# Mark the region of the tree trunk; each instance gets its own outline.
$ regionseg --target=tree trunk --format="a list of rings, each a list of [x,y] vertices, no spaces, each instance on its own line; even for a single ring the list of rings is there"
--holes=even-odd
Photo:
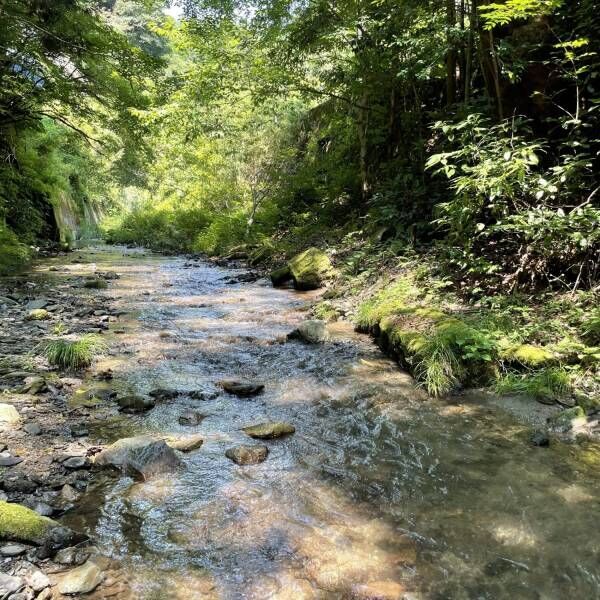
[[[452,37],[451,31],[456,22],[456,15],[455,0],[447,0],[446,4],[447,10],[447,26],[448,30],[447,39],[448,49],[446,57],[446,67],[447,71],[446,80],[446,97],[447,105],[454,103],[456,99],[456,76],[457,54]]]

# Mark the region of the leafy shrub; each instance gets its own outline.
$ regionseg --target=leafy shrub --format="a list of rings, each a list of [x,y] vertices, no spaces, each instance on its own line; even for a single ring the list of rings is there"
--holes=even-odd
[[[0,275],[7,275],[12,273],[25,265],[31,257],[30,249],[24,244],[20,243],[17,236],[9,229],[0,222]]]

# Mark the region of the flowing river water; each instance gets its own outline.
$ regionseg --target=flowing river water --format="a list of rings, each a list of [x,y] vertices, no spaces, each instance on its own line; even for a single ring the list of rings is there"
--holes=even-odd
[[[139,251],[115,248],[82,251],[83,264],[71,267],[60,258],[48,262],[66,273],[114,270],[121,275],[105,292],[123,314],[106,335],[112,352],[95,367],[114,370],[113,388],[145,394],[156,388],[203,391],[209,399],[199,400],[184,394],[140,416],[115,415],[90,431],[92,440],[106,444],[121,437],[145,433],[161,437],[202,433],[203,447],[182,457],[185,469],[139,483],[127,477],[104,479],[90,488],[83,503],[66,520],[88,531],[102,552],[118,561],[136,599],[301,599],[305,598],[560,599],[600,599],[600,520],[599,453],[593,445],[555,443],[549,448],[535,448],[528,442],[530,428],[476,396],[440,401],[427,399],[406,374],[382,355],[369,338],[354,333],[350,325],[333,324],[333,341],[320,345],[281,341],[305,316],[312,294],[272,288],[266,280],[233,284],[227,279],[243,272],[200,261],[155,256]],[[226,448],[251,441],[239,428],[269,419],[294,424],[296,434],[266,443],[271,451],[265,463],[240,467],[225,457]],[[220,391],[215,382],[234,377],[264,382],[265,394],[243,400]],[[177,417],[189,407],[207,416],[197,427],[180,425]]]

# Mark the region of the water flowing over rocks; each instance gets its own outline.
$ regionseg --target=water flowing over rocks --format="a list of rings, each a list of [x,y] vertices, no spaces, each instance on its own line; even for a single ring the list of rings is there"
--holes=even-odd
[[[164,473],[169,473],[180,466],[180,461],[172,449],[162,440],[157,440],[147,436],[138,436],[119,440],[95,456],[94,464],[101,467],[115,467],[127,474],[132,474],[145,479]]]
[[[308,320],[301,323],[295,330],[288,334],[288,339],[298,339],[310,344],[316,344],[328,341],[330,338],[326,322],[321,320]]]

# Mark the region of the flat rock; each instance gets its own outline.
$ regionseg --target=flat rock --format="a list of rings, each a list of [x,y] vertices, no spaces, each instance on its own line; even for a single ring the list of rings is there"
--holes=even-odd
[[[242,382],[230,380],[220,382],[221,387],[228,393],[241,397],[248,397],[260,394],[264,391],[264,385],[254,382]]]
[[[149,395],[157,401],[163,401],[172,400],[183,394],[181,391],[174,389],[157,388],[149,392]]]
[[[0,453],[0,467],[11,467],[19,464],[23,462],[23,458],[16,456],[11,455],[10,452],[4,451]]]
[[[136,395],[121,396],[117,400],[118,405],[123,412],[136,413],[145,412],[153,408],[156,403],[154,399]]]
[[[192,451],[201,447],[204,441],[200,434],[187,437],[171,441],[167,441],[168,445],[175,450],[186,453]]]
[[[293,425],[283,422],[266,422],[257,425],[249,426],[242,428],[245,433],[251,437],[259,439],[272,439],[295,433],[295,428]]]
[[[171,472],[182,464],[172,448],[162,440],[157,440],[147,436],[137,436],[119,440],[95,456],[94,463],[99,466],[120,468],[124,473],[132,474],[145,479],[158,474]]]
[[[62,464],[67,468],[73,470],[81,469],[90,467],[90,463],[88,458],[83,456],[74,456],[65,460]]]
[[[26,584],[22,578],[15,576],[11,576],[0,572],[0,598],[5,598],[21,589]]]
[[[196,411],[190,410],[186,410],[180,415],[178,420],[181,425],[194,426],[199,425],[206,416],[203,414]]]
[[[241,445],[228,449],[225,453],[226,457],[230,459],[238,465],[244,465],[257,464],[262,462],[267,458],[269,451],[267,447],[263,445],[250,446],[248,445]]]
[[[43,377],[39,376],[30,376],[25,378],[24,383],[20,391],[21,393],[38,394],[47,391],[47,385],[46,381]]]
[[[7,557],[12,557],[19,556],[26,553],[32,546],[29,546],[17,543],[7,543],[0,546],[0,555]]]
[[[44,309],[47,305],[48,307],[49,302],[47,299],[43,298],[40,298],[29,301],[25,306],[25,309],[27,310]]]
[[[50,579],[43,572],[36,568],[34,568],[25,576],[25,580],[28,586],[33,589],[34,592],[38,593],[51,585]]]
[[[322,343],[328,341],[330,337],[326,322],[322,320],[313,319],[302,322],[297,328],[288,335],[288,339],[298,339],[311,344]]]
[[[63,577],[58,585],[58,591],[62,594],[68,595],[85,594],[91,592],[103,581],[104,575],[97,565],[88,560],[86,563],[70,571]]]

